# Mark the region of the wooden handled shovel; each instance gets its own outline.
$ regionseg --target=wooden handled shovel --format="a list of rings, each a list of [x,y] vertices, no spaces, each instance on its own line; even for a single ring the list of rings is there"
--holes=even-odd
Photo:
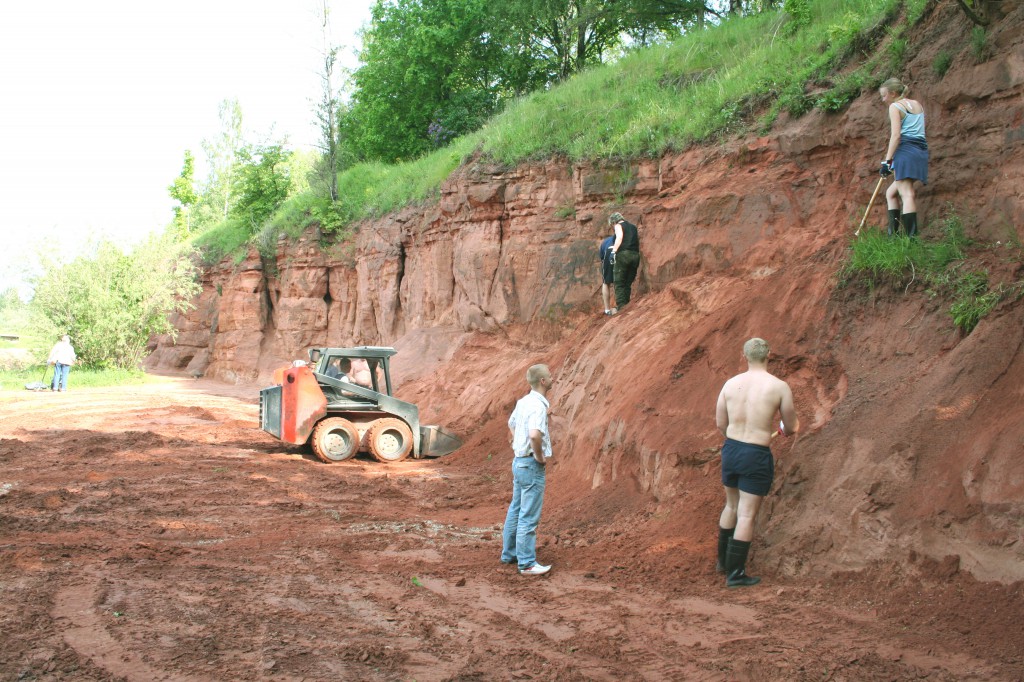
[[[865,213],[859,226],[855,232],[855,236],[858,236],[866,221],[869,212],[875,200],[875,198],[885,178],[884,176],[880,178],[872,195]]]

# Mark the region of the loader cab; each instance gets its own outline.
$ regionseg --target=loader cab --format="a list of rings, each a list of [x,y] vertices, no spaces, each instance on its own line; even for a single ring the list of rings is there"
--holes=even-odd
[[[363,346],[352,348],[314,348],[309,350],[310,364],[317,376],[318,380],[331,379],[343,383],[350,383],[387,396],[393,396],[393,390],[390,373],[390,360],[397,352],[394,348],[386,347]],[[346,359],[352,368],[346,374],[348,382],[341,377],[332,377],[331,367],[343,362]]]

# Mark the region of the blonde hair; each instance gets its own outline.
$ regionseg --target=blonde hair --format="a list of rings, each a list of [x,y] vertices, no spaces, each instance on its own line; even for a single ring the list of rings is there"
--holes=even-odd
[[[743,352],[748,361],[759,363],[765,362],[768,356],[770,350],[767,342],[763,339],[755,337],[748,340],[743,347]]]
[[[896,78],[890,78],[881,84],[880,89],[884,89],[891,93],[897,94],[901,97],[906,97],[909,87]]]
[[[532,388],[536,388],[542,378],[546,376],[550,376],[550,372],[547,366],[543,364],[537,364],[530,367],[527,372],[526,377],[528,383]]]

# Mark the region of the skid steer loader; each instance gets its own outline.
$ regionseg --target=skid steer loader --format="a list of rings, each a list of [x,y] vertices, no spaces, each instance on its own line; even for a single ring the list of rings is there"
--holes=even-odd
[[[314,348],[309,350],[309,364],[300,361],[274,371],[273,385],[260,390],[260,427],[284,442],[299,445],[309,442],[318,458],[327,463],[344,461],[366,450],[376,459],[383,462],[398,462],[411,455],[415,458],[443,456],[457,450],[462,441],[451,432],[438,426],[420,426],[418,406],[393,397],[390,370],[390,359],[398,352],[392,347],[361,346],[350,348]],[[358,366],[363,370],[352,379],[339,366]]]

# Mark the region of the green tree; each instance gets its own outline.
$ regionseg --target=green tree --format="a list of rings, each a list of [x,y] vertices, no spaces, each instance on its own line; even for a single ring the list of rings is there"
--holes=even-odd
[[[204,223],[212,224],[228,218],[233,200],[232,191],[234,184],[234,174],[239,162],[238,154],[244,143],[242,126],[243,118],[241,107],[237,99],[227,99],[220,103],[218,111],[221,129],[218,135],[211,140],[203,140],[202,145],[207,158],[209,173],[206,183],[202,190],[200,203],[204,213]]]
[[[99,242],[91,255],[78,257],[69,264],[46,264],[42,275],[36,281],[32,305],[49,319],[56,328],[73,336],[77,354],[85,365],[100,368],[136,368],[143,357],[150,338],[156,334],[177,333],[167,318],[171,312],[182,312],[192,307],[191,300],[200,290],[196,277],[194,252],[168,235],[154,236],[126,254],[110,241]]]
[[[289,161],[291,153],[280,144],[246,145],[237,152],[239,163],[233,175],[232,193],[236,198],[229,217],[243,220],[249,225],[251,233],[257,231],[288,196],[292,185]]]
[[[495,37],[494,14],[488,0],[380,0],[373,6],[371,27],[363,34],[362,66],[353,73],[354,90],[350,109],[343,116],[342,135],[358,159],[393,161],[413,158],[434,147],[439,136],[450,138],[476,129],[496,110],[502,94],[522,88],[514,81],[530,72],[507,67],[521,58]],[[435,134],[429,132],[433,123]]]
[[[321,98],[315,112],[320,131],[319,146],[323,156],[316,170],[319,186],[324,188],[331,203],[338,200],[337,175],[339,171],[341,151],[339,111],[341,105],[335,80],[336,76],[338,47],[331,44],[330,11],[328,0],[322,0],[317,10],[322,36]]]
[[[188,237],[192,229],[192,207],[200,198],[195,188],[194,173],[194,159],[190,150],[185,150],[183,168],[181,173],[168,188],[169,195],[180,204],[175,207],[174,229],[179,239]]]
[[[636,7],[636,3],[598,0],[510,0],[498,10],[501,23],[509,28],[512,43],[540,64],[551,80],[561,80],[601,62],[607,50],[618,45]]]

